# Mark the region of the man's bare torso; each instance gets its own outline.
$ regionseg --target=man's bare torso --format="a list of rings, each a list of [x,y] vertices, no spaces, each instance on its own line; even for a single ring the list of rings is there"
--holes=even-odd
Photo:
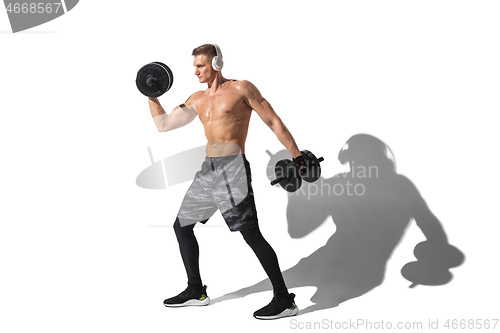
[[[198,115],[204,127],[206,137],[208,141],[207,148],[207,156],[217,157],[231,155],[241,153],[245,153],[245,143],[252,109],[246,104],[247,94],[245,86],[241,81],[230,80],[223,83],[221,87],[214,93],[207,91],[200,91],[192,95],[189,100],[189,104],[195,106]]]

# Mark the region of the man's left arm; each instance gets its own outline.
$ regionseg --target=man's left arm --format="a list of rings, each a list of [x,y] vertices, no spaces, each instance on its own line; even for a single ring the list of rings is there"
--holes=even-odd
[[[242,89],[244,89],[245,95],[245,101],[247,105],[253,109],[270,129],[274,132],[278,139],[290,153],[294,159],[302,155],[291,133],[273,109],[268,101],[264,98],[262,96],[260,92],[253,84],[248,81],[242,81]]]

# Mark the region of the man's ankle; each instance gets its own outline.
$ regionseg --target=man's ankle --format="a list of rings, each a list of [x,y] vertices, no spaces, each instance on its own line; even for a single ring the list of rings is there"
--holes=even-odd
[[[290,298],[291,300],[291,295],[287,292],[278,292],[280,293],[276,293],[277,296],[281,298],[289,300]]]
[[[198,291],[204,288],[203,287],[203,286],[201,282],[199,283],[194,283],[188,282],[188,285],[192,288]]]

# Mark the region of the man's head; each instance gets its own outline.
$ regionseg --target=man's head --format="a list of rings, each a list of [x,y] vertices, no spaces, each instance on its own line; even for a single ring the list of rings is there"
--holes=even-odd
[[[217,54],[216,46],[212,44],[204,44],[194,49],[192,53],[194,57],[193,66],[195,66],[195,75],[199,78],[199,82],[202,83],[212,82],[215,78],[218,72],[213,68],[212,64],[212,60],[217,56],[222,56]]]
[[[217,53],[215,46],[212,44],[205,44],[195,48],[192,52],[192,54],[193,56],[204,55],[208,56],[210,59],[211,60],[215,55],[216,57]]]

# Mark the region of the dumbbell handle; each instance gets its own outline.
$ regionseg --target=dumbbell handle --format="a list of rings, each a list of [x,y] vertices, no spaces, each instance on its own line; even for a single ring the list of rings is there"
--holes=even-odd
[[[285,180],[289,177],[283,176],[281,177],[280,177],[272,181],[271,180],[271,185],[273,186],[278,183],[282,181],[283,180]]]
[[[150,74],[149,74],[146,81],[147,85],[151,87],[157,84],[157,78],[154,76]]]

